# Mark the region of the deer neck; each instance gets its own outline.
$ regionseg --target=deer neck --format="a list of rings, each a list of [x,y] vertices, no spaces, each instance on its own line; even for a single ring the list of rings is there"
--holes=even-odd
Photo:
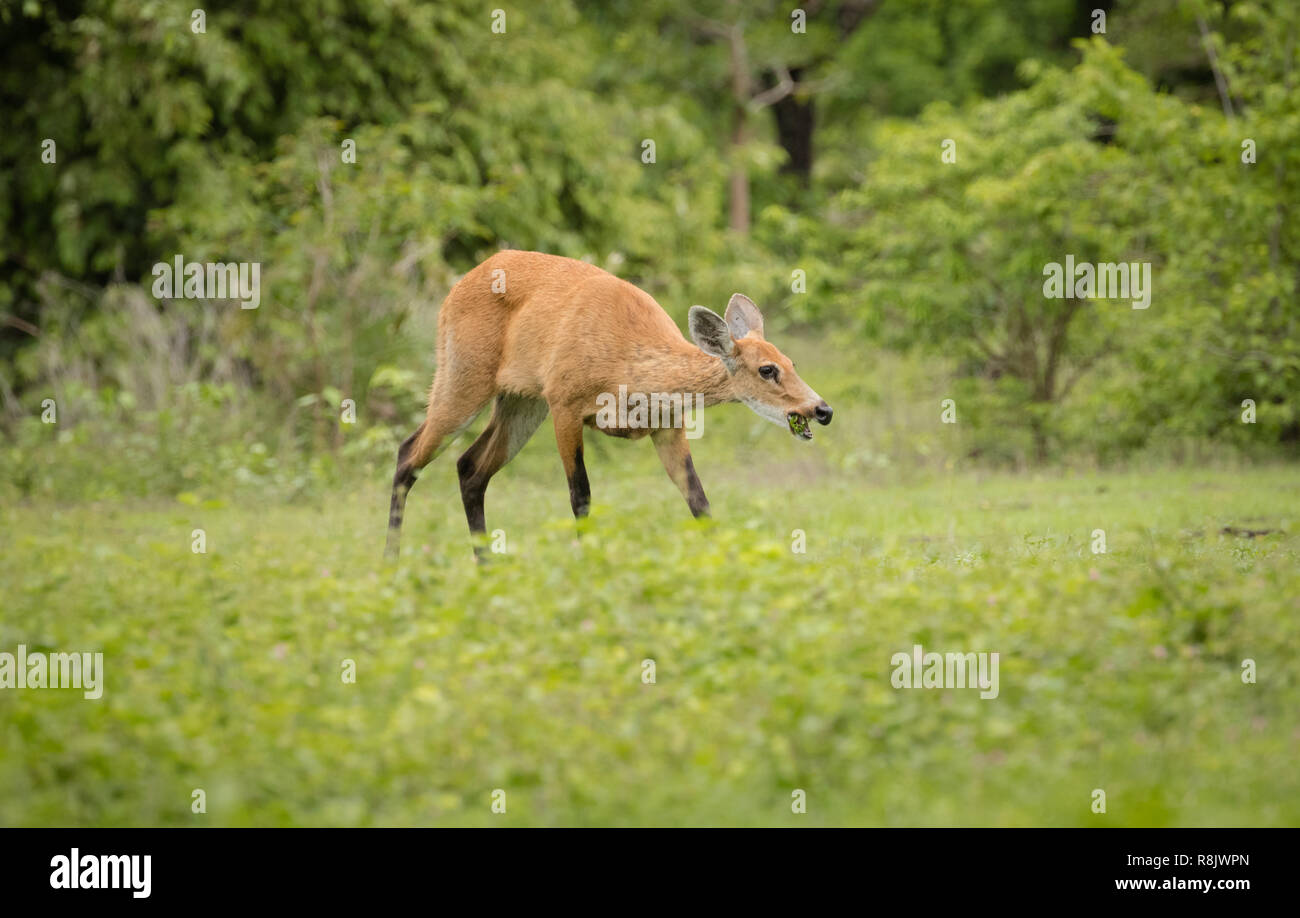
[[[737,400],[733,387],[730,373],[722,360],[708,355],[692,345],[685,344],[665,357],[661,365],[663,371],[659,381],[658,391],[680,392],[687,395],[700,395],[706,406]]]

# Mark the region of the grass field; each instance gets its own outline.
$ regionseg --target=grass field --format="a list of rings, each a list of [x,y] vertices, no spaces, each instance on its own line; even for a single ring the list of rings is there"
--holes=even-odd
[[[1296,522],[1300,485],[1293,469],[996,475],[958,469],[904,477],[845,460],[832,425],[807,446],[730,406],[716,431],[693,446],[716,518],[695,523],[645,443],[592,442],[588,460],[596,509],[577,540],[548,424],[488,491],[488,530],[502,529],[507,551],[479,570],[470,555],[451,457],[431,465],[411,496],[402,561],[381,562],[387,475],[308,503],[222,499],[215,489],[153,501],[12,502],[0,510],[0,650],[103,651],[106,676],[101,700],[68,689],[0,691],[0,825],[640,825],[1272,825],[1300,823],[1300,628]],[[894,689],[891,656],[919,644],[927,651],[999,653],[999,695],[988,700],[971,689]],[[206,531],[207,553],[191,551],[193,529]],[[1222,532],[1225,526],[1273,532],[1251,538]],[[793,790],[806,792],[806,814],[792,813]],[[506,813],[491,812],[493,790],[505,790]],[[206,792],[206,813],[191,812],[193,790]],[[1093,813],[1093,789],[1106,791],[1106,813]],[[1258,667],[1254,685],[1242,681],[1244,659]],[[1095,529],[1105,530],[1106,553],[1092,552]],[[356,683],[343,682],[344,660],[355,661]],[[654,684],[643,682],[643,660],[654,660]],[[800,529],[807,551],[791,550]]]

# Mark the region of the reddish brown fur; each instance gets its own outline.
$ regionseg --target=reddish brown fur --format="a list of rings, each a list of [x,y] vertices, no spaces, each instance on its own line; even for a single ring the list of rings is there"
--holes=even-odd
[[[598,395],[626,386],[629,392],[700,393],[706,404],[742,400],[774,421],[794,411],[810,418],[822,402],[799,378],[788,358],[762,338],[761,327],[734,341],[732,369],[684,338],[676,324],[652,297],[633,285],[585,262],[532,252],[502,250],[466,274],[447,295],[438,318],[437,369],[431,388],[425,422],[400,450],[390,518],[389,552],[395,552],[405,497],[416,476],[495,397],[492,420],[457,464],[471,532],[483,533],[482,494],[489,478],[516,454],[549,411],[553,418],[557,445],[568,477],[575,514],[584,515],[589,498],[582,460],[583,424],[593,425]],[[663,464],[698,516],[708,506],[693,470],[682,428],[652,431]],[[780,383],[759,379],[758,366],[769,363],[781,368]],[[652,430],[605,431],[635,438]]]

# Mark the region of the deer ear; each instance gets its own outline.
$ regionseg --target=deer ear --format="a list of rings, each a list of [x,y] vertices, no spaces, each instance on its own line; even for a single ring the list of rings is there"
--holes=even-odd
[[[730,329],[732,338],[740,339],[752,331],[757,333],[758,337],[763,337],[763,319],[760,312],[752,300],[740,293],[734,293],[730,300],[725,313],[725,320]]]
[[[688,323],[691,337],[700,349],[711,356],[726,358],[731,356],[735,347],[727,322],[720,315],[705,307],[697,305],[689,310]]]

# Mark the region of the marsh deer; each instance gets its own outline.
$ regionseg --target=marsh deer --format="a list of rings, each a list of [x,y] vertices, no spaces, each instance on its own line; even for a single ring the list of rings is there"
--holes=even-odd
[[[583,460],[583,425],[632,440],[649,434],[667,472],[696,517],[708,514],[709,505],[693,465],[684,427],[650,424],[620,427],[597,423],[599,396],[617,391],[694,394],[705,405],[738,401],[804,440],[813,438],[809,422],[830,423],[832,408],[799,378],[791,360],[764,339],[762,316],[751,299],[734,294],[722,316],[700,305],[689,310],[690,344],[656,300],[635,286],[583,261],[531,252],[501,250],[465,275],[450,291],[438,315],[435,371],[424,422],[399,448],[391,498],[387,553],[396,556],[406,497],[419,472],[471,423],[488,401],[495,400],[489,424],[456,463],[468,526],[475,536],[485,533],[484,494],[490,478],[514,457],[550,412],[575,514],[579,519],[589,512],[590,490]]]

